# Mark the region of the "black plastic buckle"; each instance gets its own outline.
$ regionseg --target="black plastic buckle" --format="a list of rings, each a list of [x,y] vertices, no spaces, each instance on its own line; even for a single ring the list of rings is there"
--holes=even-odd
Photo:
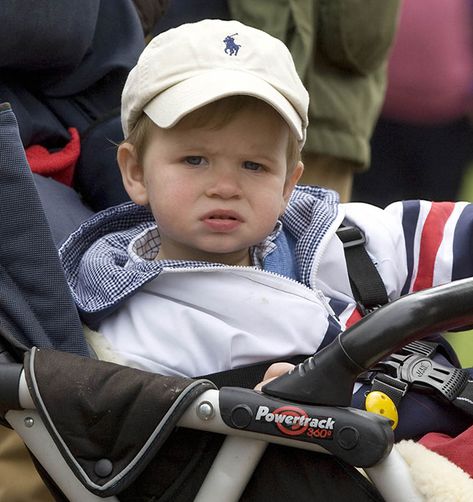
[[[437,353],[438,343],[426,341],[414,341],[402,347],[396,352],[392,354],[386,359],[377,363],[376,365],[358,376],[357,381],[367,384],[371,384],[376,376],[386,374],[391,375],[391,378],[397,378],[397,371],[400,364],[405,360],[407,355],[413,354],[420,355],[431,358]],[[367,314],[377,308],[376,307],[372,309],[366,309]]]
[[[403,380],[411,382],[413,386],[431,388],[441,393],[448,401],[453,401],[462,391],[465,387],[468,381],[468,375],[466,371],[453,367],[447,367],[436,362],[426,357],[418,355],[409,356],[398,371],[399,377]]]
[[[399,355],[401,354],[393,354],[391,360],[381,363],[389,371],[394,373],[394,377],[423,391],[432,392],[436,391],[449,401],[453,401],[463,390],[467,384],[468,380],[468,373],[464,370],[453,367],[447,367],[434,361],[428,357],[417,354]]]
[[[337,231],[337,235],[343,243],[344,248],[348,248],[356,246],[365,244],[366,240],[364,235],[358,228],[351,226],[340,226]]]

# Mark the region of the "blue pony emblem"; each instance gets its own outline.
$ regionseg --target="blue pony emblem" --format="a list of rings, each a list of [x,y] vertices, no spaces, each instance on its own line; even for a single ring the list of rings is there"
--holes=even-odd
[[[230,35],[226,36],[226,37],[223,41],[226,45],[224,51],[229,55],[237,55],[239,50],[241,46],[235,43],[234,36],[238,35],[238,33],[237,33]]]

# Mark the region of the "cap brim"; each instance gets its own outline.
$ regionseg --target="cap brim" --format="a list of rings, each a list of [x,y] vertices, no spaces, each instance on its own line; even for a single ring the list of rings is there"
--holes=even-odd
[[[305,136],[301,118],[295,109],[285,97],[276,89],[264,80],[247,73],[236,70],[212,70],[187,79],[167,89],[159,94],[146,105],[143,110],[157,126],[164,128],[169,128],[174,126],[185,116],[191,112],[205,105],[225,97],[235,95],[248,95],[261,99],[276,109],[288,124],[299,142],[304,143]]]

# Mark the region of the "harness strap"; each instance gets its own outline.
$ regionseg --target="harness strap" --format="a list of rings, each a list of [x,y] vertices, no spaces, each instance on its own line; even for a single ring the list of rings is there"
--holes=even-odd
[[[337,231],[337,235],[343,243],[348,272],[350,283],[354,297],[358,304],[358,307],[363,316],[380,306],[388,303],[388,296],[383,282],[378,272],[376,267],[365,249],[365,237],[361,230],[355,227],[341,225]]]
[[[452,402],[453,405],[473,417],[473,380],[470,378],[468,378],[466,386]]]
[[[253,388],[262,381],[266,371],[271,364],[277,362],[281,362],[281,358],[277,358],[277,359],[261,362],[247,366],[219,372],[199,377],[197,379],[207,379],[214,383],[219,389],[225,386],[249,388]],[[296,365],[304,361],[308,356],[299,355],[283,360],[286,362]]]

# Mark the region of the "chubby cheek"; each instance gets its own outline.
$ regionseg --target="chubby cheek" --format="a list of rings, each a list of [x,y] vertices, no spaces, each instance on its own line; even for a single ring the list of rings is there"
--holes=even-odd
[[[178,199],[168,194],[161,196],[157,193],[155,197],[150,197],[150,207],[154,217],[159,226],[168,226],[172,222],[175,226],[180,220],[179,215],[183,209]]]
[[[258,204],[256,219],[262,232],[266,233],[268,236],[272,231],[276,223],[283,211],[284,203],[282,196],[277,196],[274,192],[266,197],[260,197]]]
[[[193,199],[191,193],[178,183],[166,183],[166,180],[162,180],[159,188],[151,192],[149,199],[150,207],[156,221],[163,231],[171,231],[174,229],[178,232],[182,230],[186,219],[191,213],[191,209],[193,204]]]

